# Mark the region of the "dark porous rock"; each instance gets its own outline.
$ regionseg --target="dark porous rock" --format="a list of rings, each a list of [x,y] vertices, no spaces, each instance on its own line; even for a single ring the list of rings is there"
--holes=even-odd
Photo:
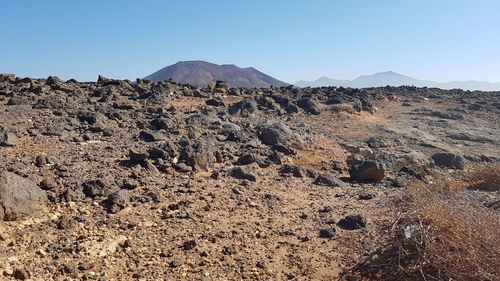
[[[15,134],[11,133],[6,133],[2,135],[0,135],[0,145],[5,146],[15,146],[19,144],[19,139]]]
[[[277,144],[272,146],[272,150],[283,153],[283,154],[288,155],[296,155],[297,153],[298,152],[294,149],[292,147],[280,144]]]
[[[110,184],[107,182],[100,179],[95,179],[97,180],[90,180],[83,183],[83,193],[87,196],[92,198],[100,196],[107,196],[113,192],[115,188]]]
[[[439,166],[456,169],[464,169],[465,165],[465,160],[463,156],[453,153],[449,153],[445,152],[443,153],[437,153],[433,155],[432,156],[432,160],[433,158],[435,164]]]
[[[210,106],[221,107],[225,106],[224,102],[221,101],[216,99],[207,99],[209,100],[205,101],[205,104]]]
[[[184,264],[185,262],[183,258],[176,258],[172,260],[169,265],[172,268],[176,268]]]
[[[42,211],[48,200],[45,192],[41,189],[33,182],[14,173],[5,171],[0,173],[0,220],[9,220],[7,221],[22,219],[22,218],[34,215]]]
[[[344,161],[338,160],[333,160],[330,162],[333,170],[338,172],[341,173],[349,169],[347,165]]]
[[[168,135],[166,132],[162,131],[141,131],[139,134],[139,139],[144,140],[142,141],[149,142],[164,141],[168,140]]]
[[[375,194],[371,193],[362,193],[358,195],[358,199],[363,200],[370,200],[374,198],[375,198]]]
[[[272,153],[272,154],[268,156],[268,160],[277,165],[281,165],[283,161],[282,162],[282,157],[279,153],[276,152]]]
[[[148,154],[144,153],[136,152],[135,150],[131,149],[129,149],[129,157],[130,161],[137,162],[141,162],[145,160],[147,158]]]
[[[406,166],[402,168],[401,167],[400,172],[415,178],[420,180],[425,182],[426,178],[425,174],[421,173],[418,172]]]
[[[221,80],[217,80],[215,85],[214,90],[216,92],[222,92],[224,93],[228,91],[230,87],[229,83],[226,82]]]
[[[349,215],[339,221],[337,224],[340,228],[348,230],[354,230],[363,228],[366,226],[367,222],[366,218],[362,215],[358,214],[354,215]]]
[[[75,219],[70,216],[66,215],[64,215],[60,217],[57,222],[57,228],[60,229],[71,229],[75,227],[76,223]]]
[[[372,181],[376,182],[380,181],[384,178],[386,169],[384,164],[380,162],[376,161],[365,161],[360,164],[352,166],[349,170],[349,172],[351,179],[359,181]]]
[[[270,145],[276,145],[280,144],[297,148],[304,148],[305,144],[301,136],[296,132],[292,130],[287,126],[283,123],[275,123],[268,125],[264,125],[258,128],[259,132],[259,137],[263,144]]]
[[[255,182],[257,178],[256,179],[256,175],[252,172],[244,168],[240,167],[235,167],[229,171],[229,175],[235,178],[239,179],[243,179],[253,181]]]
[[[182,246],[183,250],[188,251],[194,249],[197,245],[196,241],[194,240],[187,240],[189,241],[185,241]]]
[[[397,177],[391,181],[391,186],[393,187],[402,188],[400,187],[405,187],[407,184],[407,182],[405,178],[401,177]]]
[[[8,102],[7,101],[7,105],[26,105],[32,103],[29,100],[23,97],[13,96],[15,97],[10,98]]]
[[[297,105],[293,104],[289,104],[289,105],[285,107],[285,111],[289,114],[295,114],[299,112],[300,110],[300,109]]]
[[[159,130],[163,129],[169,131],[171,130],[175,130],[178,126],[177,123],[174,119],[166,118],[157,118],[152,121],[151,120],[151,125],[155,127],[158,131]]]
[[[139,181],[138,181],[134,179],[124,179],[123,182],[120,187],[123,189],[133,190],[137,188],[140,184]]]
[[[337,233],[335,228],[331,227],[330,228],[326,228],[322,229],[319,230],[319,238],[323,238],[328,239],[336,238],[337,237]]]
[[[245,143],[249,141],[250,139],[250,138],[249,134],[244,131],[233,131],[228,133],[226,139],[223,141],[236,142],[241,143]]]
[[[389,137],[376,136],[378,137],[373,137],[368,140],[367,143],[370,148],[385,148],[394,147],[402,144],[402,143],[399,139],[387,138]]]
[[[192,167],[194,171],[208,171],[212,168],[212,164],[216,162],[215,152],[216,146],[216,141],[210,138],[202,138],[193,143],[191,143],[184,148],[181,152],[179,160],[183,162]]]
[[[255,162],[256,160],[254,155],[250,154],[246,154],[238,158],[237,163],[239,165],[247,165]]]
[[[46,84],[49,85],[64,84],[64,81],[59,78],[56,76],[49,76],[46,81]]]
[[[352,166],[360,164],[364,162],[364,157],[362,155],[358,154],[352,154],[348,156],[346,160],[346,164],[349,166]]]
[[[41,189],[46,190],[52,190],[57,188],[58,186],[57,182],[52,179],[53,178],[49,178],[41,181],[39,185]]]
[[[126,207],[130,202],[130,196],[128,191],[126,190],[118,190],[109,195],[107,199],[106,199],[104,203],[110,213],[116,213]]]
[[[265,194],[264,197],[264,199],[272,201],[281,201],[284,199],[281,196],[273,194]]]
[[[159,172],[158,168],[154,165],[152,161],[148,159],[146,159],[145,161],[144,159],[143,165],[146,169],[148,171],[153,174],[158,174]]]
[[[14,268],[13,275],[12,275],[15,279],[20,280],[26,280],[30,279],[30,275],[28,271],[24,268],[16,268],[15,270]]]
[[[244,117],[249,116],[258,110],[258,103],[252,98],[247,98],[245,99],[230,106],[229,106],[228,110],[229,114],[234,115],[240,114],[239,115]]]
[[[295,177],[303,178],[306,177],[306,170],[303,168],[299,166],[291,165],[285,165],[280,169],[280,173],[284,175],[290,174],[294,176]]]
[[[299,107],[303,109],[307,112],[311,114],[317,115],[320,114],[320,110],[317,102],[310,98],[303,98],[297,101],[298,108]]]
[[[81,122],[85,122],[91,125],[95,124],[102,121],[105,117],[100,113],[96,112],[84,111],[85,112],[80,112],[77,117],[80,121]]]
[[[175,169],[179,171],[180,172],[184,173],[188,173],[193,171],[193,168],[184,163],[178,163],[175,165]]]
[[[331,175],[327,174],[320,174],[315,180],[313,183],[313,184],[321,186],[336,187],[340,187],[345,186],[345,183],[341,180]]]

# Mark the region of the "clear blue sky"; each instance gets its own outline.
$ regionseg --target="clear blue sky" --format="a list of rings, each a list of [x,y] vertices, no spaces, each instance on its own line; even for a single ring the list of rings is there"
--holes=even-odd
[[[228,63],[244,67],[252,66],[283,81],[312,80],[324,75],[334,78],[354,78],[359,75],[391,70],[417,78],[441,81],[474,79],[479,80],[500,81],[500,0],[360,0],[274,1],[270,0],[226,1],[191,0],[173,1],[83,0],[79,1],[65,0],[0,0],[0,72],[10,72],[20,76],[43,77],[56,75],[64,79],[73,78],[84,81],[94,81],[99,73],[114,78],[133,78],[145,76],[163,67],[181,60],[199,59],[221,64]]]

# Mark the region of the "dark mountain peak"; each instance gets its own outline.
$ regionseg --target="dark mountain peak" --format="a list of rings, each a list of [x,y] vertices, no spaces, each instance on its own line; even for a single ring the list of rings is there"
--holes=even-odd
[[[287,84],[261,72],[252,67],[241,68],[233,64],[226,64],[220,65],[200,60],[195,60],[191,61],[180,61],[172,65],[166,67],[144,78],[156,82],[171,79],[177,82],[190,84],[202,87],[206,86],[208,82],[216,80],[222,80],[227,82],[234,87],[245,87],[249,88],[260,87],[268,87],[272,85],[279,86],[286,86]]]

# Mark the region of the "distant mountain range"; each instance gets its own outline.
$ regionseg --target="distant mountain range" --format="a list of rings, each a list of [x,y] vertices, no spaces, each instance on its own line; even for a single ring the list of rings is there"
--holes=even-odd
[[[483,81],[456,81],[443,83],[426,80],[421,80],[400,74],[391,71],[372,74],[374,75],[364,75],[352,80],[341,80],[323,77],[313,81],[297,81],[294,85],[298,87],[314,87],[329,86],[358,88],[391,86],[401,86],[405,85],[421,87],[432,87],[446,89],[451,89],[458,88],[466,90],[498,91],[500,91],[500,83],[495,83]]]
[[[143,78],[157,82],[171,79],[176,82],[185,83],[201,87],[205,87],[211,81],[220,80],[228,82],[231,87],[236,87],[255,88],[275,86],[287,86],[288,84],[261,72],[252,67],[242,68],[229,64],[220,65],[204,61],[199,60],[195,61],[181,61],[161,69],[152,74]],[[402,86],[406,85],[411,86],[450,89],[458,88],[466,90],[500,91],[500,83],[495,83],[484,81],[455,81],[442,83],[428,80],[421,80],[397,73],[391,71],[376,73],[372,75],[364,75],[352,80],[333,79],[328,77],[322,77],[313,81],[298,81],[294,85],[298,87],[316,87],[329,86],[359,88],[393,86]]]
[[[177,63],[166,67],[144,78],[145,79],[157,82],[171,79],[174,81],[204,87],[211,81],[220,80],[228,82],[231,87],[244,87],[248,88],[261,87],[270,87],[271,85],[280,86],[287,86],[288,84],[263,73],[251,67],[247,68],[241,68],[234,65],[219,65],[203,61],[181,61]]]

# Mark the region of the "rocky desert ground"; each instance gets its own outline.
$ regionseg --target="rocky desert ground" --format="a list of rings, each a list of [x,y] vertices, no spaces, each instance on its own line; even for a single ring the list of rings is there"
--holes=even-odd
[[[413,183],[431,184],[438,177],[460,180],[469,166],[498,163],[500,157],[500,93],[408,87],[391,87],[358,89],[329,87],[315,88],[276,87],[257,89],[232,88],[220,80],[203,88],[167,81],[162,82],[115,80],[100,76],[97,82],[63,81],[56,77],[36,79],[2,75],[0,87],[0,280],[384,280],[385,273],[375,273],[367,263],[396,231],[402,233],[409,227],[398,223],[405,208],[400,203]],[[466,189],[467,195],[489,212],[499,215],[499,190]],[[498,255],[489,258],[499,263]]]

